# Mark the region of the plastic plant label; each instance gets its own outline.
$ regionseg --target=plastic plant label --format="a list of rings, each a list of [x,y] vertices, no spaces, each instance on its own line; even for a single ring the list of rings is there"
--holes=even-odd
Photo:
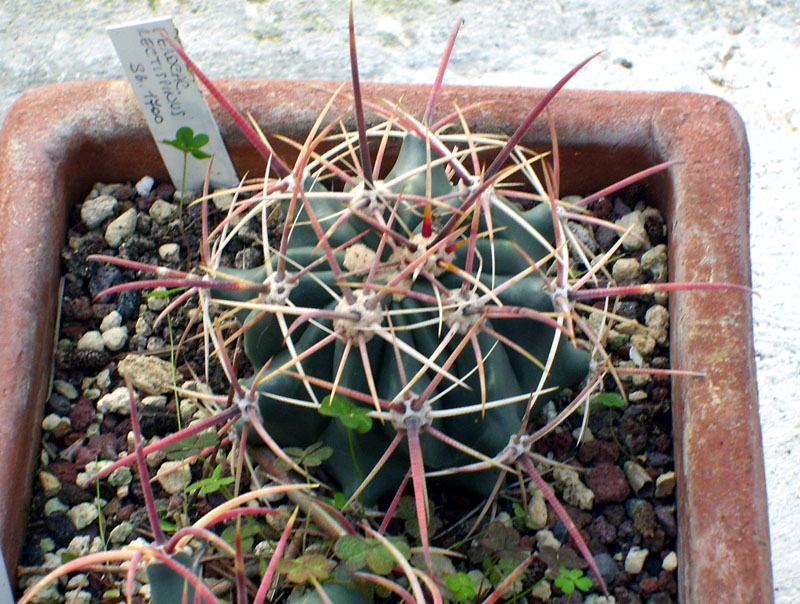
[[[163,36],[163,32],[178,41],[178,33],[170,17],[107,28],[107,32],[123,65],[125,74],[128,78],[175,187],[189,191],[201,190],[208,168],[208,163],[213,156],[210,181],[213,186],[230,186],[238,183],[238,177],[208,105],[191,71]]]

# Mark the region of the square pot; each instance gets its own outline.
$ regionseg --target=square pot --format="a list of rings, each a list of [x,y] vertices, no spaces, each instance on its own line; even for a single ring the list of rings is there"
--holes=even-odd
[[[0,325],[0,539],[12,577],[20,552],[45,400],[49,397],[58,304],[59,262],[70,205],[81,201],[94,183],[134,180],[146,174],[164,180],[167,174],[126,81],[113,81],[58,84],[24,94],[9,112],[0,139]],[[672,392],[676,472],[678,476],[679,594],[682,602],[771,602],[772,594],[766,496],[755,373],[750,295],[732,291],[682,292],[670,294],[672,367],[704,372],[705,378],[674,377]],[[562,91],[550,105],[561,147],[562,192],[585,195],[660,161],[678,160],[682,163],[647,181],[647,200],[661,210],[668,226],[671,281],[712,281],[750,285],[748,217],[749,155],[743,124],[731,106],[716,97],[685,93],[635,93]],[[335,86],[329,82],[221,81],[220,86],[238,108],[251,112],[266,133],[302,140]],[[470,115],[471,130],[510,134],[546,91],[533,89],[469,87],[445,87],[438,107],[492,100]],[[239,173],[263,174],[263,162],[212,100],[222,133]],[[404,107],[421,116],[427,99],[428,86],[365,85],[365,98],[403,99]],[[548,124],[541,118],[528,132],[522,144],[539,149],[549,148]],[[276,141],[278,155],[291,156],[289,148]],[[345,98],[331,115],[348,108]]]

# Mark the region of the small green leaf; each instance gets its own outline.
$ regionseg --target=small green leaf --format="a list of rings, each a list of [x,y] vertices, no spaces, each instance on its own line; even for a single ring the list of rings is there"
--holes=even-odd
[[[194,133],[192,128],[188,127],[180,127],[176,132],[175,140],[184,147],[188,148],[192,146],[192,141],[194,137]]]
[[[300,466],[311,467],[318,467],[326,460],[332,456],[334,450],[329,446],[324,446],[321,442],[317,442],[303,449],[296,447],[288,447],[284,448],[285,453]]]
[[[325,580],[329,575],[334,563],[321,554],[307,554],[294,559],[281,559],[278,564],[278,572],[286,575],[287,580],[293,583],[300,584],[310,582],[311,577],[321,582]]]
[[[476,586],[472,579],[464,572],[459,572],[454,575],[445,575],[445,586],[452,592],[455,597],[457,602],[463,603],[473,598],[477,595],[477,591]]]
[[[338,418],[348,429],[353,429],[362,434],[369,432],[372,426],[372,419],[368,414],[372,409],[358,406],[354,401],[345,397],[333,396],[328,395],[322,400],[319,412],[323,415]]]
[[[209,136],[203,133],[199,133],[195,135],[193,130],[189,127],[181,127],[176,132],[174,140],[162,139],[161,142],[167,144],[176,148],[184,153],[191,153],[196,159],[206,159],[212,156],[200,150],[204,146],[210,141]]]
[[[231,483],[235,480],[233,476],[221,477],[222,465],[217,465],[214,469],[211,476],[197,481],[191,484],[186,488],[191,491],[199,488],[198,494],[201,496],[219,491],[221,487]]]
[[[388,575],[397,563],[397,561],[391,551],[376,539],[372,538],[364,538],[350,535],[346,535],[337,540],[333,552],[344,561],[349,571],[357,571],[367,566],[374,573],[380,575]],[[388,540],[400,553],[405,559],[409,559],[411,553],[408,545],[403,538],[393,537]]]
[[[205,134],[201,133],[194,136],[191,140],[189,146],[198,149],[204,147],[209,141],[209,137]]]
[[[584,592],[588,592],[592,589],[593,585],[591,578],[587,577],[579,577],[575,582],[576,587],[580,590]]]
[[[205,152],[198,149],[193,149],[189,151],[194,158],[199,159],[207,159],[211,157],[211,154],[209,154]]]
[[[554,581],[555,586],[559,588],[563,593],[568,595],[572,593],[575,589],[573,581],[568,578],[559,576]]]
[[[579,569],[571,569],[563,566],[559,568],[559,576],[555,578],[554,583],[563,593],[568,595],[572,593],[576,588],[583,592],[587,592],[591,590],[593,584],[590,578],[583,576],[583,570]]]
[[[159,523],[163,531],[167,533],[172,533],[176,532],[179,528],[177,524],[166,519],[160,517]]]
[[[597,394],[594,398],[595,401],[609,408],[621,408],[625,406],[625,400],[617,393],[604,392]]]
[[[188,457],[199,454],[206,448],[217,443],[217,434],[213,432],[202,432],[196,435],[183,439],[164,448],[168,460],[182,460]]]

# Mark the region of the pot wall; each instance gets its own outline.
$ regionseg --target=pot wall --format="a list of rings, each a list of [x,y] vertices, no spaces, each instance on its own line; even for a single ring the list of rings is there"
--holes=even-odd
[[[58,301],[59,254],[64,242],[68,209],[83,198],[94,183],[134,180],[146,174],[163,179],[167,174],[126,81],[57,84],[27,93],[13,106],[0,135],[0,302],[4,315],[0,331],[0,489],[0,543],[12,575],[20,552],[44,405],[49,393]],[[670,297],[673,367],[705,372],[706,378],[674,378],[673,398],[678,496],[680,600],[686,602],[771,602],[772,594],[766,499],[754,361],[750,296],[743,292],[678,292]],[[585,195],[659,161],[681,159],[682,163],[647,181],[649,199],[663,211],[669,228],[671,280],[750,283],[748,216],[749,156],[743,125],[733,108],[715,97],[682,93],[631,93],[562,91],[550,105],[561,148],[562,192]],[[250,111],[264,131],[302,140],[335,86],[329,82],[223,81],[222,87],[238,107]],[[533,89],[445,87],[438,107],[493,101],[470,115],[472,130],[511,133],[545,91]],[[212,100],[221,129],[239,173],[263,174],[263,163]],[[366,85],[367,98],[404,99],[404,107],[421,115],[429,88],[416,86]],[[543,150],[549,148],[547,121],[540,119],[527,134],[525,144]],[[349,108],[344,100],[330,113],[337,116]],[[289,151],[276,142],[279,155]]]

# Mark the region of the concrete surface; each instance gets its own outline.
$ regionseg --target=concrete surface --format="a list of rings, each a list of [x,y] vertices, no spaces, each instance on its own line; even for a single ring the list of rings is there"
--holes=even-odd
[[[776,603],[800,603],[800,474],[797,453],[800,448],[800,306],[788,302],[800,289],[800,274],[796,270],[800,236],[800,204],[795,198],[800,167],[798,84],[800,57],[800,4],[792,0],[633,0],[625,3],[617,0],[357,0],[356,19],[361,72],[366,80],[430,82],[448,34],[458,17],[466,18],[445,80],[450,83],[549,86],[578,61],[599,49],[608,49],[573,80],[572,87],[606,89],[689,90],[722,96],[738,109],[747,125],[752,157],[752,204],[751,217],[753,282],[760,295],[754,299],[756,349],[770,512]],[[23,90],[53,82],[119,77],[123,74],[104,27],[141,19],[172,15],[191,54],[210,76],[348,79],[347,0],[199,0],[6,0],[0,4],[0,119]]]

